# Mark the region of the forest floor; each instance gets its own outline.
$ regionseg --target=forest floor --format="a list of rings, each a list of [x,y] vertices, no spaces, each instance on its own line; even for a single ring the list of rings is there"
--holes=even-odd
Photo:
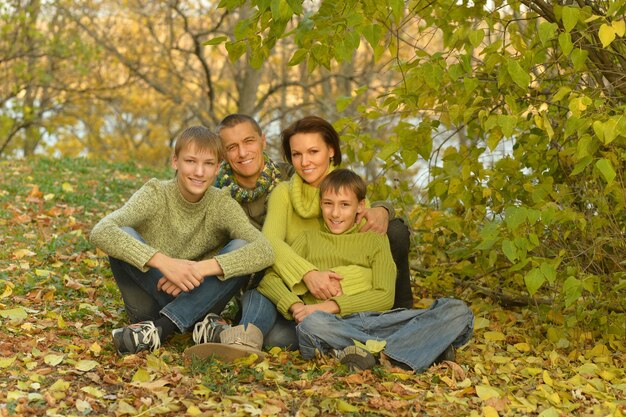
[[[366,372],[352,373],[332,359],[306,362],[296,353],[273,349],[262,363],[253,366],[247,361],[227,365],[214,360],[185,367],[181,352],[192,343],[190,335],[178,335],[154,353],[119,356],[111,346],[111,329],[127,324],[120,297],[103,254],[90,245],[87,238],[93,224],[118,206],[149,178],[172,176],[171,172],[79,159],[38,159],[0,162],[0,416],[84,416],[88,415],[175,416],[380,416],[621,416],[626,414],[625,341],[598,337],[580,325],[563,330],[563,317],[536,307],[505,309],[469,289],[450,295],[467,301],[476,316],[474,338],[457,352],[457,360],[436,365],[421,374],[378,366]],[[415,282],[416,307],[427,307],[435,296]]]

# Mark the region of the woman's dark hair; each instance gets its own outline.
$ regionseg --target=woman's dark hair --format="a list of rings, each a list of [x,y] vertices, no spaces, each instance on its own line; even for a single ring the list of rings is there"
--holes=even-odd
[[[332,159],[333,166],[339,166],[342,158],[340,147],[339,135],[332,125],[323,118],[316,116],[308,116],[296,121],[282,131],[281,136],[282,147],[285,159],[291,164],[292,163],[290,138],[297,133],[319,133],[323,138],[324,142],[334,150],[334,155]]]

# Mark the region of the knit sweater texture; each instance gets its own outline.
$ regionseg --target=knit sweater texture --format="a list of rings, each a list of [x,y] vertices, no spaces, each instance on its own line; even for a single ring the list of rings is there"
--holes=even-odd
[[[355,227],[337,236],[325,230],[309,231],[303,232],[293,243],[291,247],[294,252],[309,262],[318,270],[333,270],[343,277],[341,283],[343,294],[332,298],[340,308],[340,315],[345,316],[353,313],[367,311],[384,311],[391,308],[394,300],[396,269],[391,253],[387,236],[372,232],[358,233]],[[289,309],[295,303],[315,304],[324,301],[315,298],[306,288],[303,283],[298,283],[290,288],[273,269],[268,269],[257,290],[276,304],[279,311],[286,319],[293,319]]]
[[[239,204],[224,190],[209,187],[200,201],[192,203],[184,199],[179,190],[176,179],[164,180],[151,179],[132,195],[122,207],[106,216],[94,226],[90,236],[91,242],[110,256],[126,262],[146,272],[149,268],[146,263],[158,252],[174,258],[198,261],[215,258],[224,272],[222,279],[253,273],[271,265],[275,257],[270,244],[258,230],[251,225]],[[222,255],[217,255],[220,249],[233,239],[242,239],[249,243],[239,249]],[[129,227],[137,231],[147,243],[139,242],[120,228]]]

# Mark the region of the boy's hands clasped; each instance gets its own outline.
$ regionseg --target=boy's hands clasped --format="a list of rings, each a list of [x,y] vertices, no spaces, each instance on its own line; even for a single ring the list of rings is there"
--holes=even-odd
[[[205,276],[212,275],[222,275],[223,271],[215,259],[200,261],[193,261],[174,258],[169,257],[161,253],[156,253],[146,265],[157,268],[164,275],[157,283],[158,290],[162,291],[172,296],[176,296],[183,292],[189,292],[203,283]]]

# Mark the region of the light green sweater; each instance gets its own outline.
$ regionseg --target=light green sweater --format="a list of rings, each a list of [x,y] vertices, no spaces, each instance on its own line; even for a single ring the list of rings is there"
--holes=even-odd
[[[372,232],[357,233],[355,228],[337,236],[326,231],[308,231],[301,234],[292,244],[293,251],[307,260],[319,270],[333,270],[342,276],[341,284],[344,295],[331,298],[339,305],[341,316],[364,311],[384,311],[391,308],[394,300],[396,269],[391,253],[387,236]],[[289,309],[295,303],[315,304],[324,301],[315,298],[306,288],[303,283],[298,283],[290,289],[273,269],[268,269],[257,290],[276,304],[278,309],[285,318],[293,319]]]
[[[202,199],[194,204],[182,198],[175,179],[163,181],[152,179],[130,197],[123,207],[109,214],[94,226],[90,236],[91,242],[110,256],[126,262],[146,272],[149,268],[145,265],[158,251],[170,257],[197,261],[215,258],[224,272],[223,279],[252,273],[263,269],[272,264],[274,257],[271,246],[260,232],[250,224],[239,204],[226,191],[209,187]],[[247,241],[247,245],[226,254],[216,255],[221,248],[233,239],[241,239]],[[125,226],[135,229],[147,243],[141,243],[120,228]]]

